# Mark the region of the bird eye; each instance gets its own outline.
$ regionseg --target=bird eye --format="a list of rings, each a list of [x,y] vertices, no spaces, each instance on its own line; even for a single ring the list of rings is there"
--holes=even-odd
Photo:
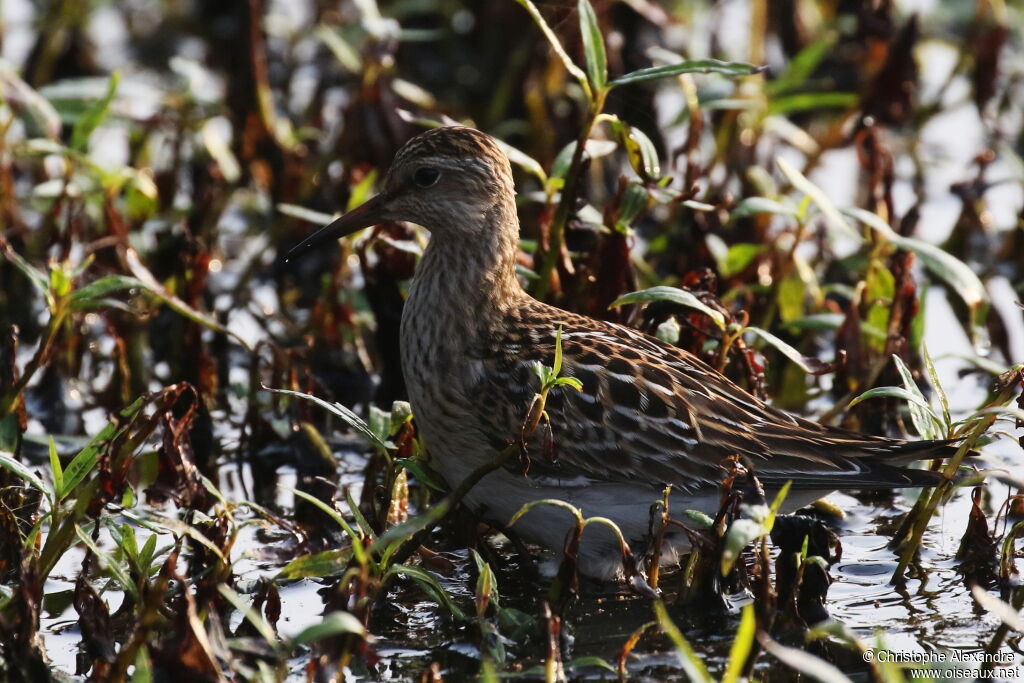
[[[432,186],[439,180],[440,172],[437,168],[426,166],[417,169],[414,174],[413,179],[416,184],[422,188],[426,188]]]

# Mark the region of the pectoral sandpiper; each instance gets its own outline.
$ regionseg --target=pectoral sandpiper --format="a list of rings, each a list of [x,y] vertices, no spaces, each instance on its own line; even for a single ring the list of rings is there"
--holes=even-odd
[[[672,485],[671,510],[697,509],[714,515],[729,456],[745,456],[768,491],[793,482],[786,507],[793,510],[835,490],[928,486],[938,481],[932,472],[904,468],[910,461],[953,455],[949,442],[897,440],[863,435],[821,425],[777,410],[743,390],[694,355],[626,327],[573,314],[535,300],[522,290],[515,272],[519,227],[510,161],[491,137],[470,128],[443,127],[416,136],[397,153],[379,194],[293,248],[290,257],[363,228],[387,221],[408,221],[425,227],[433,235],[416,272],[402,318],[401,343],[403,369],[416,422],[425,445],[452,487],[516,439],[539,386],[533,362],[551,365],[558,328],[564,354],[563,374],[580,380],[583,391],[553,391],[547,405],[558,458],[534,458],[525,476],[517,461],[484,477],[467,495],[466,502],[483,517],[504,524],[528,501],[554,497],[574,504],[586,515],[612,518],[636,550],[645,548],[651,504]],[[589,527],[583,538],[577,564],[582,574],[610,579],[622,568],[618,542],[604,527]],[[515,525],[526,539],[557,550],[574,522],[564,509],[537,505]],[[684,534],[670,538],[662,562],[689,546]]]

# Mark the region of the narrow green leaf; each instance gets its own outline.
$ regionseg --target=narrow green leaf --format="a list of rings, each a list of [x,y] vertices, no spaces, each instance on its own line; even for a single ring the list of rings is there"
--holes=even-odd
[[[276,576],[276,580],[285,580],[316,577],[315,578],[327,577],[344,572],[348,567],[353,555],[351,548],[337,548],[300,556],[287,563]]]
[[[278,639],[276,634],[271,626],[262,615],[258,612],[237,593],[224,583],[220,583],[217,587],[219,593],[239,611],[256,629],[266,642],[272,646],[277,643]]]
[[[801,649],[782,645],[765,634],[761,634],[760,642],[766,651],[788,667],[821,683],[852,683],[854,682],[832,664]]]
[[[101,278],[72,292],[69,299],[73,302],[80,302],[100,298],[114,292],[132,289],[147,289],[144,283],[134,277],[117,275],[110,275]]]
[[[51,469],[51,475],[53,479],[54,491],[58,493],[63,490],[63,471],[57,451],[54,439],[50,436],[49,439],[49,457]]]
[[[655,600],[654,605],[655,616],[659,627],[673,644],[682,669],[687,678],[693,683],[715,683],[704,663],[671,619],[668,614],[664,604],[661,600]]]
[[[59,139],[62,126],[61,118],[51,102],[22,79],[13,65],[5,60],[0,60],[0,98],[24,124],[28,136],[32,138],[46,137],[52,140]]]
[[[698,310],[709,316],[720,329],[725,329],[725,319],[722,313],[711,308],[702,302],[690,292],[673,287],[663,286],[657,286],[624,295],[609,305],[609,309],[629,304],[640,303],[648,303],[654,301],[667,301]]]
[[[613,80],[608,84],[611,89],[624,85],[672,77],[689,73],[716,73],[731,77],[744,76],[758,73],[765,68],[741,62],[725,62],[713,59],[689,60],[674,64],[641,69],[630,73]]]
[[[388,444],[370,428],[368,424],[348,408],[339,403],[330,403],[318,397],[300,392],[283,389],[276,389],[264,386],[264,390],[274,393],[293,396],[301,399],[310,401],[335,415],[351,427],[373,447],[383,452],[387,452]]]
[[[856,208],[846,208],[843,213],[871,227],[899,248],[913,252],[921,261],[923,266],[946,283],[973,311],[988,303],[989,298],[984,285],[971,268],[951,254],[932,244],[915,238],[904,237],[895,232],[889,225],[874,213]]]
[[[590,93],[589,83],[586,75],[571,59],[552,30],[531,0],[516,0],[530,15],[542,32],[554,51],[570,74],[580,82],[589,97]]]
[[[753,603],[743,606],[741,620],[736,634],[731,645],[730,652],[725,671],[720,683],[737,683],[740,679],[743,670],[752,648],[756,630],[756,619]]]
[[[767,115],[782,115],[812,110],[825,109],[843,109],[857,106],[860,97],[854,93],[832,92],[817,92],[815,93],[800,93],[774,98],[769,101],[767,108]]]
[[[948,431],[951,420],[949,402],[948,397],[942,385],[932,358],[929,353],[926,345],[922,345],[922,353],[924,365],[929,382],[938,397],[942,412],[944,428]]]
[[[931,408],[929,402],[914,380],[912,373],[899,356],[894,354],[892,357],[903,382],[905,389],[916,396],[920,402],[912,402],[908,405],[912,421],[919,434],[926,439],[940,439],[943,435],[939,427],[940,420]],[[922,407],[921,403],[928,406],[928,408]]]
[[[25,465],[14,458],[12,453],[0,451],[0,467],[10,471],[40,491],[53,503],[53,494],[50,488],[33,472]]]
[[[123,567],[117,562],[106,552],[98,547],[89,535],[85,533],[79,525],[75,524],[74,530],[80,541],[85,544],[110,572],[115,578],[121,586],[123,590],[131,595],[137,600],[138,598],[138,587],[125,572]]]
[[[806,357],[793,347],[768,331],[758,327],[751,326],[743,329],[746,332],[751,332],[762,339],[804,370],[805,372],[812,373],[819,371],[821,368],[821,363],[818,359]]]
[[[406,576],[414,580],[430,594],[459,621],[468,621],[467,615],[459,608],[433,575],[421,568],[402,564],[396,564],[389,569],[383,580],[386,581],[389,576],[396,574]]]
[[[306,644],[329,637],[348,634],[366,637],[368,635],[364,627],[354,615],[343,611],[331,611],[320,623],[308,627],[299,632],[293,639],[294,644]]]
[[[58,499],[65,499],[89,473],[95,467],[100,449],[105,446],[106,442],[113,437],[117,427],[112,427],[108,432],[106,428],[71,460],[64,472],[63,485],[58,493]]]
[[[591,86],[596,91],[604,89],[607,83],[607,63],[603,36],[601,32],[597,18],[589,0],[578,0],[578,8],[580,27],[588,75]]]
[[[849,225],[843,216],[823,191],[811,182],[798,170],[782,158],[778,157],[776,162],[780,169],[795,189],[810,197],[825,217],[827,226],[836,233],[855,240],[859,243],[863,238]]]
[[[748,197],[739,202],[730,212],[730,221],[755,215],[762,213],[769,213],[796,217],[796,210],[779,202],[765,197]]]
[[[361,534],[358,534],[344,518],[338,510],[306,492],[293,488],[282,486],[281,488],[304,500],[318,508],[334,520],[350,538],[352,543],[352,549],[356,559],[360,565],[366,564],[366,552],[363,547]]]
[[[145,646],[141,646],[138,651],[134,663],[134,669],[130,681],[132,683],[152,683],[153,677],[152,663],[148,653],[148,648]]]
[[[89,139],[96,128],[102,124],[108,113],[110,105],[115,95],[120,82],[120,71],[114,71],[110,77],[105,95],[87,109],[75,123],[72,133],[70,147],[75,150],[81,152],[87,151]]]
[[[871,389],[861,394],[850,402],[849,406],[850,408],[868,399],[880,397],[901,399],[918,405],[922,407],[930,409],[930,406],[915,394],[908,391],[904,387],[886,386]]]

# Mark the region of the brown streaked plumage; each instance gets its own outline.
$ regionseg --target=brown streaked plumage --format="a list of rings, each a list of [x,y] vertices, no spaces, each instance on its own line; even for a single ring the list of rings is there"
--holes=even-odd
[[[416,137],[399,151],[383,183],[381,194],[311,237],[288,256],[363,227],[389,220],[411,221],[429,229],[433,236],[419,265],[403,315],[401,334],[403,368],[416,421],[429,451],[452,486],[517,438],[539,383],[531,364],[553,362],[555,332],[562,328],[563,373],[581,380],[583,391],[559,390],[547,402],[558,456],[552,463],[535,457],[526,476],[515,467],[489,474],[467,495],[467,503],[483,515],[503,524],[531,499],[559,498],[580,507],[586,516],[604,516],[616,521],[635,549],[645,547],[650,507],[666,485],[673,485],[672,509],[715,512],[729,456],[748,457],[766,488],[775,489],[792,480],[787,508],[794,509],[834,490],[934,485],[935,473],[904,468],[911,460],[948,457],[954,450],[948,442],[895,440],[852,433],[798,418],[765,404],[689,353],[629,328],[570,313],[532,299],[521,288],[514,273],[519,228],[509,161],[493,139],[471,128],[437,128]],[[578,563],[583,573],[608,579],[622,567],[612,534],[587,527]],[[551,548],[561,547],[572,520],[564,510],[537,506],[516,525],[527,538]],[[685,535],[670,539],[669,559],[686,547]]]

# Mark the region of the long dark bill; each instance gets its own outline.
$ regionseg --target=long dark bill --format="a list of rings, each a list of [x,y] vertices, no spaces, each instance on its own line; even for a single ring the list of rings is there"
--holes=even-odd
[[[336,240],[349,235],[361,229],[384,222],[383,213],[386,201],[383,194],[379,194],[317,231],[294,247],[285,255],[285,263],[290,261],[325,243]]]

